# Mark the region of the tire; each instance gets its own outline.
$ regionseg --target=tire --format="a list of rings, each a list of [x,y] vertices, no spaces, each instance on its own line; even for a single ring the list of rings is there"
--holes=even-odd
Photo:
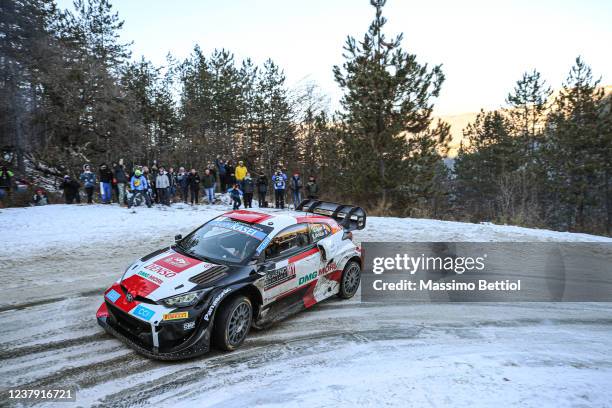
[[[219,310],[215,319],[213,330],[213,342],[216,347],[222,350],[229,351],[235,350],[242,344],[248,333],[252,322],[252,305],[250,300],[245,296],[238,296],[225,302]]]
[[[349,261],[346,265],[343,271],[340,283],[340,289],[338,294],[339,298],[348,299],[354,296],[358,289],[360,284],[361,268],[359,263],[355,261]]]

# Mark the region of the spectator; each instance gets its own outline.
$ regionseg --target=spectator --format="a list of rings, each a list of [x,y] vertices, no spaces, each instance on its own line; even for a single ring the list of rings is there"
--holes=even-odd
[[[203,177],[202,178],[202,182],[205,193],[209,204],[213,204],[215,199],[214,192],[215,179],[211,172],[211,170],[207,168]]]
[[[200,183],[200,177],[196,171],[193,167],[187,178],[187,182],[189,187],[190,192],[191,204],[198,204],[199,193]]]
[[[215,164],[218,170],[221,192],[225,192],[227,187],[227,180],[226,163],[224,159],[223,160],[219,154],[215,160]]]
[[[303,186],[302,181],[300,177],[298,172],[295,172],[290,181],[290,188],[292,192],[292,196],[293,204],[294,208],[298,208],[297,207],[301,201],[301,190]]]
[[[252,203],[253,195],[255,188],[255,183],[251,177],[250,173],[247,173],[243,181],[243,185],[242,192],[243,190],[244,204],[245,208],[252,208]]]
[[[243,188],[243,181],[248,171],[246,166],[245,166],[243,161],[238,161],[238,165],[235,169],[235,175],[236,183],[238,183],[241,187],[242,190]]]
[[[146,178],[147,184],[147,188],[145,192],[148,194],[151,201],[152,202],[154,201],[156,196],[155,185],[155,178],[147,166],[143,166],[142,171],[142,175]],[[157,172],[157,167],[154,166],[155,172]]]
[[[268,182],[267,178],[264,173],[261,173],[257,181],[258,200],[258,204],[259,208],[261,208],[265,206],[268,187]]]
[[[149,191],[150,191],[152,199],[155,203],[159,203],[159,196],[157,195],[156,184],[156,180],[159,170],[157,166],[157,162],[155,159],[150,169],[147,168],[147,170],[145,173],[148,179],[150,187]]]
[[[12,179],[14,175],[13,171],[8,170],[7,166],[2,166],[0,169],[0,191],[0,197],[3,197],[5,195],[10,194],[12,186]]]
[[[123,160],[119,160],[119,164],[116,164],[113,169],[114,175],[114,180],[116,184],[118,202],[120,206],[124,205],[125,199],[126,193],[125,195],[126,186],[128,179],[123,163]]]
[[[152,206],[150,195],[148,194],[149,186],[148,180],[140,169],[136,169],[130,181],[130,188],[132,193],[128,201],[128,208],[130,208],[137,202],[139,198],[144,200],[149,208]]]
[[[243,194],[241,190],[240,191],[239,186],[238,184],[234,184],[232,188],[228,190],[229,195],[233,202],[233,210],[238,210],[241,204],[241,197]]]
[[[287,178],[285,174],[278,168],[275,173],[272,177],[272,183],[274,187],[275,197],[275,208],[284,209],[284,198],[286,186],[286,182]]]
[[[169,179],[170,186],[168,191],[169,201],[173,202],[176,195],[176,184],[177,186],[176,174],[172,166],[168,170],[167,175]]]
[[[32,204],[35,206],[41,206],[49,204],[48,199],[46,192],[39,188],[35,192],[32,199]]]
[[[87,197],[87,203],[92,205],[93,201],[93,195],[94,189],[96,185],[96,178],[95,174],[91,170],[91,166],[86,164],[83,168],[84,170],[80,176],[80,180],[84,183],[84,187]]]
[[[226,181],[227,185],[231,186],[236,183],[235,182],[235,170],[233,164],[231,160],[227,160],[225,167],[226,169]]]
[[[207,167],[210,171],[210,173],[213,177],[214,182],[213,185],[213,194],[216,190],[217,182],[217,173],[216,166],[209,162],[207,166]]]
[[[164,167],[162,166],[157,174],[155,183],[157,195],[159,203],[164,205],[169,206],[169,196],[168,198],[170,183],[169,178],[166,172]]]
[[[80,204],[80,199],[79,192],[80,184],[76,180],[72,179],[69,175],[65,175],[63,181],[58,188],[63,189],[64,193],[65,203],[68,204],[72,204],[75,200],[77,204]]]
[[[100,182],[100,186],[101,200],[103,204],[111,204],[111,184],[113,180],[113,174],[106,164],[104,163],[99,167]]]
[[[310,176],[309,179],[308,183],[306,185],[306,190],[307,198],[310,199],[316,199],[318,198],[319,188],[318,184],[317,184],[314,176]]]
[[[177,176],[177,184],[180,192],[181,198],[184,203],[187,203],[188,195],[188,173],[186,172],[184,167],[180,167]]]

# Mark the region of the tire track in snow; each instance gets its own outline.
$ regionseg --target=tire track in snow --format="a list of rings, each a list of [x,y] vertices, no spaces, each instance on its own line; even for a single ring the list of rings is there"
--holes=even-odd
[[[36,353],[56,350],[94,342],[104,340],[110,340],[114,338],[104,333],[97,333],[97,334],[68,339],[52,342],[37,344],[32,346],[28,346],[11,349],[0,350],[0,361],[12,359]]]

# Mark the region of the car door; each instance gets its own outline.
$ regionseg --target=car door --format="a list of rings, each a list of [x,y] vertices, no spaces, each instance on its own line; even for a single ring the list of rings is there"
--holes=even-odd
[[[320,258],[318,250],[310,238],[308,224],[304,223],[289,226],[275,236],[265,250],[265,261],[268,265],[264,283],[264,305],[278,301],[282,299],[286,306],[298,302],[303,296],[301,288],[316,280]]]
[[[337,293],[339,289],[339,283],[341,276],[341,272],[337,267],[337,263],[334,241],[335,237],[332,234],[332,230],[330,226],[324,223],[309,223],[309,230],[310,240],[319,250],[319,263],[317,267],[318,271],[318,276],[316,285],[313,289],[308,302],[316,303]],[[328,248],[326,251],[323,247]]]

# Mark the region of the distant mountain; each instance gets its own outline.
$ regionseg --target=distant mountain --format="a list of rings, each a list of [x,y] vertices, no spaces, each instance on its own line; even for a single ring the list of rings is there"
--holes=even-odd
[[[452,139],[450,145],[451,148],[449,152],[449,157],[454,157],[457,153],[457,151],[463,138],[463,129],[470,123],[474,121],[479,112],[470,112],[466,113],[462,113],[449,115],[434,116],[434,121],[431,122],[434,126],[438,118],[450,124],[451,128],[451,133]],[[607,85],[603,87],[606,95],[611,97],[612,93],[612,85]],[[552,94],[549,101],[553,101],[558,92],[558,90]]]

